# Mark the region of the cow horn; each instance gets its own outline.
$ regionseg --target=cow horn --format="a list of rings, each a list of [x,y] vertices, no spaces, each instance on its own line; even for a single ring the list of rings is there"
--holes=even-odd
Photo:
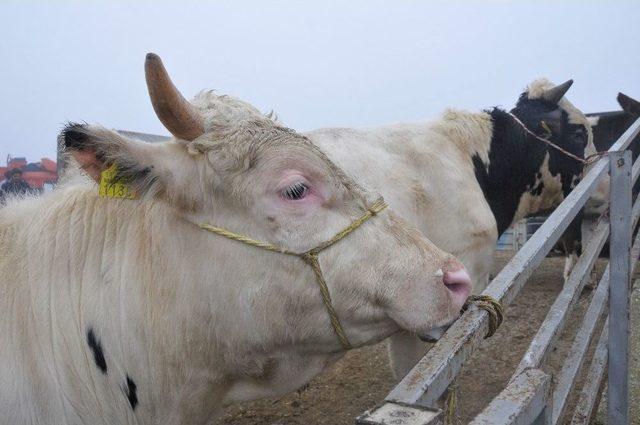
[[[148,53],[145,62],[145,75],[150,99],[156,114],[161,122],[173,136],[179,139],[190,141],[205,133],[201,117],[191,104],[182,96],[172,82],[159,56],[153,53]]]
[[[542,94],[541,98],[553,104],[557,104],[560,100],[566,93],[573,84],[573,80],[571,79],[561,84],[547,90]]]

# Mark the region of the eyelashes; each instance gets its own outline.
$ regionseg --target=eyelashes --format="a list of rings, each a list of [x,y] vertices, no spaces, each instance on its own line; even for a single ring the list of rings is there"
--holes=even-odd
[[[307,196],[309,191],[309,187],[305,183],[301,182],[297,182],[282,191],[282,196],[289,200],[298,200],[302,199]]]

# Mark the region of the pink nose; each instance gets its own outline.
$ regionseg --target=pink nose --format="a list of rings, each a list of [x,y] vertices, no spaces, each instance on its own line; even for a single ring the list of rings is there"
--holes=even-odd
[[[464,267],[462,267],[456,270],[449,270],[444,273],[443,278],[443,282],[445,286],[449,291],[454,305],[459,309],[461,309],[470,294],[472,290],[472,282],[467,272]]]

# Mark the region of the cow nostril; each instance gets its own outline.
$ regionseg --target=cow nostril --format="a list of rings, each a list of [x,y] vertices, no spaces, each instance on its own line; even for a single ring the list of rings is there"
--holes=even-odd
[[[446,271],[443,275],[442,279],[445,286],[449,291],[454,303],[457,307],[462,308],[466,300],[471,293],[472,289],[471,279],[466,271],[463,267],[454,271]]]

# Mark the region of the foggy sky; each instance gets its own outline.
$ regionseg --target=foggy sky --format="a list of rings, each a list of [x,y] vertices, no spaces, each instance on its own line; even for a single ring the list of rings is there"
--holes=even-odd
[[[573,77],[575,83],[567,97],[585,112],[619,109],[614,99],[619,90],[640,99],[640,2],[494,1],[490,2],[328,1],[298,2],[237,1],[229,2],[122,2],[1,2],[0,12],[0,165],[9,154],[37,161],[43,156],[55,157],[55,137],[66,121],[84,121],[121,129],[167,134],[150,107],[144,79],[143,64],[146,52],[159,53],[175,82],[188,99],[204,87],[240,97],[266,112],[274,109],[286,125],[301,131],[330,126],[361,126],[435,118],[446,106],[475,110],[498,105],[510,108],[526,84],[543,75],[559,83]]]

